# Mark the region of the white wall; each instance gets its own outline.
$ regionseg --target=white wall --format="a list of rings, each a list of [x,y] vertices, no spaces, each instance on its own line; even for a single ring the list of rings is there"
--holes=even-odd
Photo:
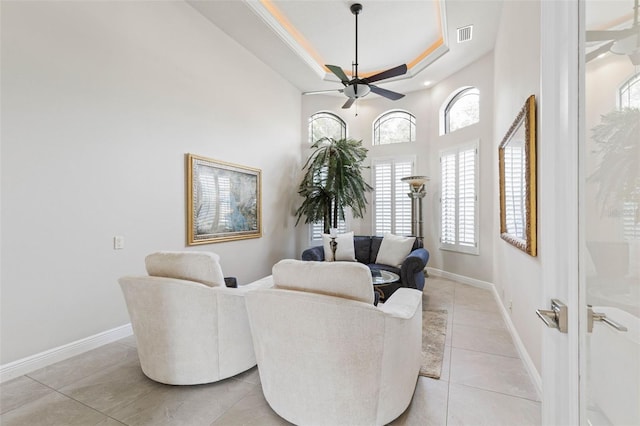
[[[494,53],[494,107],[495,133],[493,155],[493,163],[498,164],[497,153],[499,144],[530,94],[539,95],[540,63],[540,6],[538,1],[504,2]],[[545,252],[539,249],[538,257],[532,257],[499,238],[499,208],[497,198],[494,204],[494,284],[506,307],[511,306],[511,319],[529,355],[538,371],[540,371],[541,322],[536,318],[535,310],[540,307],[542,293],[541,272],[545,262]],[[538,226],[543,227],[547,222],[546,212],[552,212],[555,206],[538,202]],[[493,182],[494,195],[499,193],[498,173],[495,172]],[[545,171],[545,163],[538,161],[538,182]],[[550,141],[538,141],[538,150],[542,144]]]
[[[1,2],[2,117],[1,320],[1,365],[128,323],[128,317],[117,281],[119,275],[144,273],[143,256],[155,250],[185,250],[185,153],[189,152],[262,169],[263,238],[193,247],[221,254],[224,273],[245,283],[268,274],[276,260],[296,255],[291,200],[295,187],[292,176],[299,168],[300,96],[298,91],[187,5],[181,2]],[[113,251],[112,237],[123,234],[127,242],[124,250]]]
[[[492,155],[493,145],[492,131],[493,127],[493,56],[489,54],[431,88],[410,93],[398,101],[391,101],[378,97],[358,101],[358,105],[344,111],[340,108],[346,99],[342,96],[307,96],[303,97],[302,122],[302,154],[305,158],[311,152],[308,148],[307,121],[309,116],[319,111],[330,111],[338,115],[347,122],[349,137],[363,140],[363,146],[369,150],[366,165],[370,164],[372,158],[395,156],[416,156],[416,174],[430,176],[431,180],[427,185],[427,195],[423,201],[424,217],[425,247],[431,252],[428,266],[488,282],[492,282],[493,230],[493,216],[494,193],[492,183],[494,168]],[[480,192],[479,196],[480,244],[480,255],[478,256],[439,250],[440,187],[439,172],[439,150],[476,139],[480,139]],[[480,122],[476,124],[444,136],[439,135],[439,111],[444,101],[451,93],[462,86],[474,86],[479,88],[482,96]],[[416,142],[409,143],[373,146],[373,122],[378,116],[392,109],[407,110],[416,117]],[[373,233],[372,205],[369,204],[366,216],[361,220],[353,220],[350,225],[356,234],[368,235]],[[368,169],[364,174],[371,183],[371,174]],[[308,243],[308,235],[304,234],[301,243]]]

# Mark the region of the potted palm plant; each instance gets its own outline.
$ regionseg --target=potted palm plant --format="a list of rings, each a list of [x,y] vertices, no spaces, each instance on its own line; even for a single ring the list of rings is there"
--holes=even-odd
[[[336,139],[325,137],[315,142],[311,147],[314,150],[303,166],[305,173],[297,192],[305,199],[295,213],[297,217],[296,226],[305,216],[305,224],[323,222],[325,233],[329,233],[329,228],[337,228],[339,220],[344,220],[345,207],[351,208],[355,218],[362,217],[366,211],[366,193],[373,189],[364,179],[362,175],[363,163],[366,157],[367,149],[362,147],[362,141],[349,138]]]
[[[602,116],[602,122],[592,129],[592,136],[598,147],[597,152],[600,156],[599,164],[595,172],[589,178],[599,183],[599,188],[597,196],[603,210],[613,208],[619,208],[620,204],[631,203],[636,206],[640,205],[640,173],[637,163],[640,153],[640,109],[634,108],[624,108]],[[640,219],[636,216],[636,222]]]

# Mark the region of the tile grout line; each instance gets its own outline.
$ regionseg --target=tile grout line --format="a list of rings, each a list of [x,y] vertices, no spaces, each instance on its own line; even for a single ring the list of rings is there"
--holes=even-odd
[[[90,406],[85,403],[74,398],[32,377],[27,374],[20,377],[25,377],[45,387],[69,400],[76,402],[85,407],[104,416],[117,422],[121,424],[126,425],[126,424],[93,407]],[[35,402],[51,394],[49,393],[37,399],[30,401],[4,413],[2,415],[9,413],[24,406]]]

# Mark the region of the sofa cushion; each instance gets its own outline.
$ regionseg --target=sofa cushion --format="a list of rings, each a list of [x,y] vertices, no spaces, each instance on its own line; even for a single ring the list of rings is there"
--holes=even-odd
[[[221,286],[225,286],[225,282],[223,273],[219,263],[219,257],[216,253],[208,252],[191,252],[161,251],[146,256],[145,263],[147,273],[151,276],[171,278],[193,281],[212,287]]]
[[[375,263],[396,266],[400,266],[404,260],[409,254],[411,251],[416,239],[415,237],[403,237],[394,235],[390,233],[386,233],[383,238],[381,245],[377,254]]]
[[[354,246],[354,235],[353,231],[348,233],[338,234],[335,240],[337,244],[336,248],[335,259],[333,259],[333,255],[330,244],[332,238],[327,234],[323,234],[323,244],[325,256],[325,261],[350,261],[355,262],[356,260]]]
[[[355,256],[357,261],[364,264],[367,264],[371,262],[371,240],[372,240],[370,236],[355,236],[354,238]]]
[[[309,292],[339,297],[374,304],[374,291],[372,283],[371,271],[367,266],[356,262],[324,262],[302,261],[286,259],[279,262],[272,267],[274,287],[284,289]]]

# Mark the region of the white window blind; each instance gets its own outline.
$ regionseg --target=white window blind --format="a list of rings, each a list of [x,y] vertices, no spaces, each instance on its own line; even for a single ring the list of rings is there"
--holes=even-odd
[[[443,151],[440,156],[441,170],[441,233],[440,240],[442,249],[458,251],[467,253],[478,254],[477,193],[477,143],[449,150]]]
[[[374,210],[374,230],[376,235],[382,235],[387,232],[399,235],[411,235],[411,201],[407,194],[409,190],[409,185],[401,181],[402,178],[413,175],[414,159],[380,159],[373,162]]]

